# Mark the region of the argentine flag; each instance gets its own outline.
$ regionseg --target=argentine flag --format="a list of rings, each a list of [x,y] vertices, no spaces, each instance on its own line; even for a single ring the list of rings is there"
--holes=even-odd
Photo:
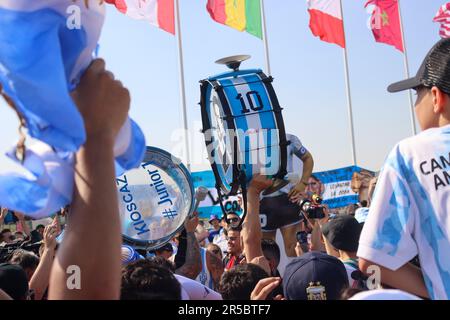
[[[35,218],[40,218],[51,214],[71,202],[73,183],[73,155],[85,141],[86,137],[83,120],[70,96],[70,92],[75,89],[83,73],[92,62],[105,17],[105,5],[99,0],[0,0],[0,85],[4,94],[9,98],[17,112],[23,117],[29,135],[39,141],[35,144],[28,145],[23,164],[16,157],[15,148],[2,154],[17,165],[15,172],[2,172],[0,167],[0,206],[23,212]],[[134,121],[128,119],[120,132],[115,145],[116,167],[117,176],[141,163],[145,150],[145,141],[142,131]]]

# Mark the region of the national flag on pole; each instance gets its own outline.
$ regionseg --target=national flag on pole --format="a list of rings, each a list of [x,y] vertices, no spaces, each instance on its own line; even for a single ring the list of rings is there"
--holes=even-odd
[[[450,38],[450,2],[441,6],[439,10],[433,20],[433,22],[437,22],[441,24],[439,34],[441,38]]]
[[[388,44],[393,46],[404,53],[402,34],[400,23],[399,8],[398,0],[369,0],[364,7],[371,5],[375,6],[371,19],[371,28],[376,41],[377,42]]]
[[[219,23],[226,25],[240,31],[245,31],[261,39],[262,39],[261,0],[208,0],[207,5],[207,9],[212,19]]]
[[[308,0],[307,3],[310,16],[310,28],[313,34],[318,37],[323,41],[336,44],[345,49],[345,39],[344,30],[340,0]]]
[[[107,3],[114,4],[119,11],[133,19],[144,20],[148,21],[152,25],[158,27],[172,34],[175,34],[174,2],[174,0],[106,0]]]

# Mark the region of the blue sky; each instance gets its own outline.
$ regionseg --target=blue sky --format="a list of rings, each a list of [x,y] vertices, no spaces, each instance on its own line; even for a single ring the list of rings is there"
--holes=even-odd
[[[281,105],[287,131],[298,136],[315,158],[315,172],[352,165],[344,76],[343,54],[341,47],[323,42],[313,36],[308,28],[309,20],[305,0],[265,0],[266,16],[272,74],[275,79],[273,84]],[[108,7],[107,17],[100,41],[100,56],[106,60],[107,66],[130,90],[132,98],[131,115],[143,129],[149,145],[156,146],[176,153],[182,143],[176,133],[182,128],[176,38],[169,34],[142,21],[135,21],[117,12],[114,7]],[[411,135],[409,103],[406,93],[388,94],[385,89],[390,83],[404,78],[403,56],[396,48],[375,42],[367,24],[369,16],[364,9],[365,0],[343,0],[344,16],[348,54],[358,165],[373,170],[379,169],[389,151],[398,141]],[[180,6],[188,119],[196,163],[192,167],[193,171],[207,169],[206,153],[202,154],[203,141],[200,133],[199,80],[224,71],[224,67],[213,63],[218,58],[236,54],[250,54],[253,58],[243,64],[243,68],[265,68],[263,42],[257,38],[216,23],[210,18],[205,8],[207,0],[180,0]],[[443,0],[401,0],[405,36],[411,73],[415,73],[427,52],[438,39],[438,24],[431,22]],[[17,137],[15,115],[0,101],[0,113],[2,121],[2,134],[0,149],[5,150]]]

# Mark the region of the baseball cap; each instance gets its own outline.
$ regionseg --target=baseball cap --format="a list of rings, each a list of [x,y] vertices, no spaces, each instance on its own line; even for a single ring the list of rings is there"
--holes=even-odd
[[[13,299],[16,300],[25,299],[29,290],[27,277],[25,271],[18,265],[11,264],[7,263],[2,263],[0,266],[0,288]]]
[[[444,92],[450,95],[450,39],[442,39],[434,45],[425,58],[415,77],[391,84],[387,90],[390,92],[397,92],[416,88],[420,86],[431,87],[435,86]]]
[[[349,215],[343,215],[345,216],[340,216],[326,223],[322,228],[322,232],[325,237],[330,243],[336,249],[348,252],[356,252],[358,248],[359,239],[361,231],[361,226],[357,220],[353,217]]]
[[[211,215],[209,220],[207,221],[210,222],[214,220],[216,220],[220,221],[220,220],[217,215]]]
[[[293,259],[286,267],[283,279],[283,287],[284,295],[287,300],[336,300],[340,299],[341,291],[349,285],[347,274],[344,264],[338,259],[325,253],[319,252],[309,252],[301,256]]]

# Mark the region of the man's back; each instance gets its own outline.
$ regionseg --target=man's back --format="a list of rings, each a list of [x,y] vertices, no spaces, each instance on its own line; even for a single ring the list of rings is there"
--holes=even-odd
[[[414,137],[404,140],[397,145],[390,154],[381,173],[370,209],[369,214],[360,239],[360,248],[357,255],[393,270],[398,269],[418,254],[422,265],[422,271],[430,297],[437,299],[448,299],[450,295],[450,232],[450,220],[448,216],[450,209],[450,125],[444,127],[429,129]]]

